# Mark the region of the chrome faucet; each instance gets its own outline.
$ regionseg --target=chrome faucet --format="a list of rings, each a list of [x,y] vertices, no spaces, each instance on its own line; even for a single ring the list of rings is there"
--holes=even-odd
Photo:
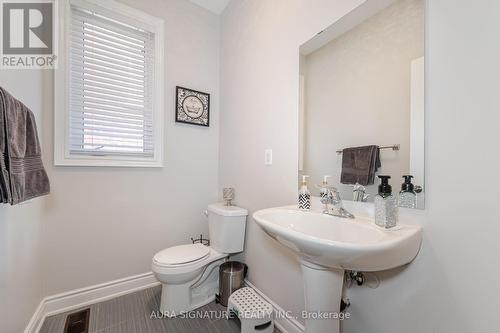
[[[353,188],[353,201],[364,202],[366,202],[369,196],[370,195],[366,194],[366,187],[358,183],[356,183]]]
[[[324,214],[345,218],[355,218],[355,216],[347,211],[345,208],[343,208],[342,200],[338,191],[335,187],[329,187],[326,187],[327,191],[320,199],[321,203],[325,205]]]

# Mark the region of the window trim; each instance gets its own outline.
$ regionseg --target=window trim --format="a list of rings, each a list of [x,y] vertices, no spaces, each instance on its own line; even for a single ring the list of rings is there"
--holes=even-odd
[[[165,59],[164,50],[164,21],[141,11],[113,0],[72,0],[68,1],[58,1],[60,17],[59,43],[58,67],[55,71],[54,80],[54,166],[100,166],[123,167],[163,167],[164,157],[164,130],[165,126],[164,111],[164,63]],[[93,9],[111,17],[119,15],[122,21],[126,17],[126,22],[155,33],[154,49],[155,63],[155,72],[160,74],[153,77],[153,98],[152,102],[153,112],[153,138],[154,150],[153,157],[110,155],[70,154],[70,133],[69,76],[69,30],[71,22],[71,4],[84,8]]]

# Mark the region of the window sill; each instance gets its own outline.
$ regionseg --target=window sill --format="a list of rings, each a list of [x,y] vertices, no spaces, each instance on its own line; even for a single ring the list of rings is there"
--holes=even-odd
[[[130,167],[153,168],[160,168],[164,167],[162,159],[146,158],[120,157],[114,156],[92,156],[84,155],[80,156],[70,155],[72,156],[59,158],[55,156],[54,165],[57,166],[68,166],[103,167]]]

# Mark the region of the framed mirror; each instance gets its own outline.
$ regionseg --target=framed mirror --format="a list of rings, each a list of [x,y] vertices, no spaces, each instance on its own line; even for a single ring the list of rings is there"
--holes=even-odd
[[[389,175],[394,195],[399,195],[401,189],[415,192],[415,204],[406,207],[423,209],[425,204],[424,144],[425,110],[424,58],[425,50],[425,0],[368,0],[305,43],[300,47],[299,140],[299,175],[309,175],[309,189],[313,195],[319,196],[316,184],[321,184],[324,176],[331,176],[327,182],[337,188],[343,200],[351,200],[372,202],[378,191],[379,175]],[[407,180],[404,186],[406,174],[412,176],[410,186]]]

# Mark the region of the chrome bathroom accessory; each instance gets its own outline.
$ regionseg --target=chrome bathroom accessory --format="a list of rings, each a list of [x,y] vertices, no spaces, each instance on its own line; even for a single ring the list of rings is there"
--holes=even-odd
[[[324,214],[345,218],[355,218],[355,216],[349,212],[343,207],[342,200],[338,191],[335,187],[328,186],[324,188],[328,189],[327,190],[326,195],[320,198],[321,203],[325,205]]]
[[[370,195],[366,194],[366,187],[358,183],[356,183],[353,188],[353,201],[362,202],[366,202],[369,196]]]
[[[400,149],[400,144],[393,144],[395,145],[383,146],[379,146],[379,149],[392,149],[394,151],[399,151]],[[343,152],[343,150],[337,150],[336,153],[338,154],[342,154]]]
[[[234,261],[228,261],[219,266],[219,293],[216,297],[216,302],[224,306],[228,307],[228,301],[231,295],[232,294],[239,289],[244,287],[244,281],[247,275],[248,270],[248,266],[242,262]]]

